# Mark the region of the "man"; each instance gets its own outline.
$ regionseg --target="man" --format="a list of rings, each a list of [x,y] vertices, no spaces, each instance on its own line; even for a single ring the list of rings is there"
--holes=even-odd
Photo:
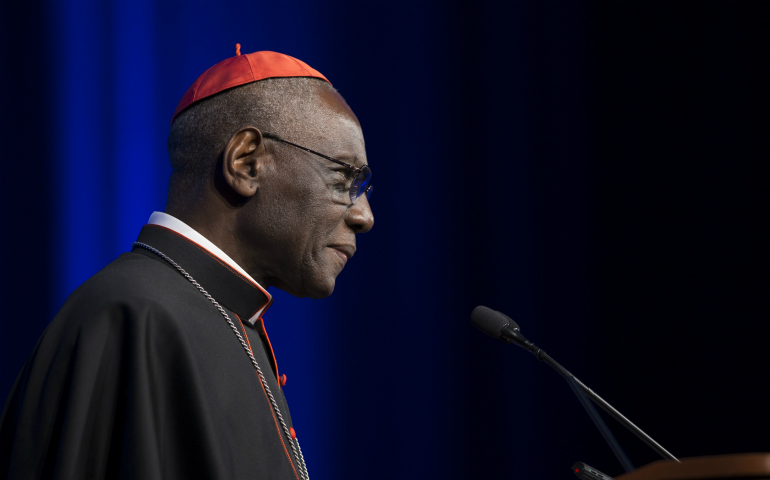
[[[280,374],[261,317],[273,301],[265,289],[272,285],[299,297],[322,298],[332,293],[336,277],[356,250],[356,235],[372,229],[373,217],[368,201],[371,185],[363,138],[357,118],[324,76],[299,60],[273,52],[258,52],[229,58],[206,71],[187,91],[174,114],[168,144],[172,169],[166,213],[155,212],[132,248],[77,289],[48,327],[17,380],[0,419],[0,478],[114,478],[298,479],[309,478],[282,390],[286,378]]]

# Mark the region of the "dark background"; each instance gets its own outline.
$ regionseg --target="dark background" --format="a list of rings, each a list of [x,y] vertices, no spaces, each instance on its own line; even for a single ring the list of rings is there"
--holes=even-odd
[[[0,130],[3,161],[0,170],[0,304],[0,397],[5,398],[35,342],[64,299],[80,283],[126,249],[153,210],[163,210],[168,172],[165,143],[170,117],[182,93],[206,68],[233,54],[236,41],[247,51],[275,50],[298,57],[327,75],[361,119],[376,188],[371,200],[377,226],[359,240],[359,252],[339,278],[334,296],[322,301],[298,300],[279,292],[266,320],[280,367],[289,377],[286,393],[313,479],[471,478],[572,479],[569,467],[580,459],[614,476],[622,470],[561,377],[527,353],[484,336],[469,324],[469,312],[480,303],[505,312],[519,322],[524,333],[678,457],[770,450],[770,358],[768,316],[768,2],[227,2],[0,2]],[[654,453],[611,419],[607,421],[637,466],[657,459]]]

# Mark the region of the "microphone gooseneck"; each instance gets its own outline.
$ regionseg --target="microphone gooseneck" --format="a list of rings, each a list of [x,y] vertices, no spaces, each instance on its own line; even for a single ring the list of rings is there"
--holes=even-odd
[[[517,323],[504,314],[484,306],[476,306],[471,315],[472,324],[483,332],[506,343],[514,343],[531,352],[541,361],[549,365],[567,380],[570,386],[603,436],[617,458],[626,471],[633,471],[633,466],[606,425],[588,400],[589,398],[664,458],[679,462],[680,461],[633,423],[554,360],[541,349],[525,338],[521,333]]]

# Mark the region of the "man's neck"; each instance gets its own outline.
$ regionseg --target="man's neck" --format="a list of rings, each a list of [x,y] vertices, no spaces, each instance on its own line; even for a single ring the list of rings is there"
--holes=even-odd
[[[232,263],[235,268],[265,289],[269,286],[265,284],[263,278],[252,271],[246,270],[248,266],[238,251],[232,225],[226,218],[220,218],[216,220],[206,221],[190,217],[184,218],[169,212],[155,212],[151,217],[149,223],[154,223],[172,229],[198,243],[204,243],[203,247],[211,250],[216,255],[223,258],[228,263]]]

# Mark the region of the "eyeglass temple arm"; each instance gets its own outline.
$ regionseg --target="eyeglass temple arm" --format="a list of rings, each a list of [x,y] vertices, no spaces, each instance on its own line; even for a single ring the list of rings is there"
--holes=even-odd
[[[351,165],[341,161],[320,153],[299,145],[288,141],[281,138],[273,134],[272,134],[263,131],[262,135],[263,137],[272,139],[293,146],[302,150],[316,155],[333,162],[346,167],[354,171],[358,174],[360,173],[362,169]]]

